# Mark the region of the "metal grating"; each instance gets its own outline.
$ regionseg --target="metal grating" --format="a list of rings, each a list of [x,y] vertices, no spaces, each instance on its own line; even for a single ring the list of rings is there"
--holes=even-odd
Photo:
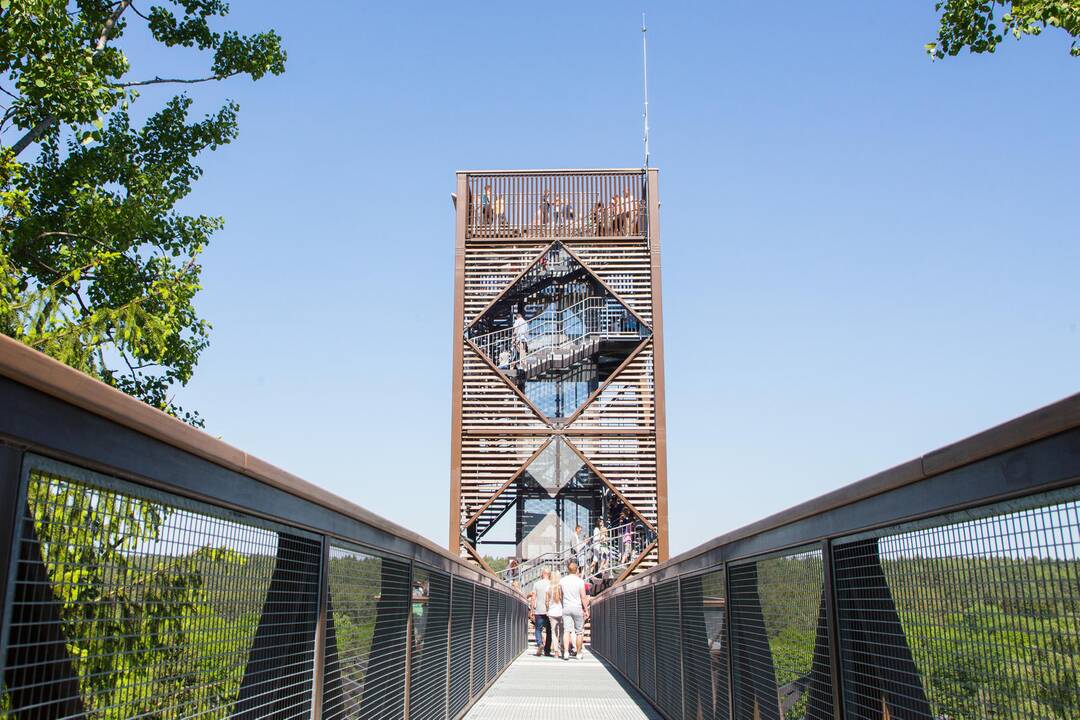
[[[323,718],[401,718],[404,712],[405,661],[410,592],[410,569],[408,563],[378,556],[333,543],[329,549],[328,600],[323,706]]]
[[[958,517],[938,519],[938,526],[898,528],[836,542],[833,553],[847,711],[854,718],[881,717],[886,707],[894,718],[986,718],[996,720],[1080,717],[1080,507],[1073,490],[1070,496],[1054,495],[1022,506],[1004,504]]]
[[[409,717],[415,720],[426,720],[446,717],[446,709],[448,666],[447,661],[450,614],[450,577],[445,573],[414,566],[411,603],[412,645],[410,660]]]
[[[639,646],[639,671],[640,677],[639,686],[645,694],[652,698],[656,695],[655,643],[653,587],[649,586],[638,591],[638,625],[640,637]]]
[[[734,657],[735,717],[740,720],[758,718],[832,720],[832,691],[829,671],[827,632],[823,602],[824,573],[821,550],[815,549],[731,566],[730,583],[732,652]]]
[[[506,644],[508,637],[506,630],[507,608],[507,597],[499,592],[497,605],[496,626],[497,630],[495,634],[498,661],[497,666],[497,672],[505,666],[508,653],[506,648]]]
[[[13,717],[227,717],[241,714],[287,718],[309,716],[318,598],[319,541],[236,514],[57,463],[28,457],[21,516],[9,599],[5,662],[6,710]]]
[[[626,615],[625,600],[626,594],[622,593],[615,598],[613,603],[609,602],[608,606],[614,610],[614,616],[610,625],[613,631],[614,646],[612,659],[618,668],[625,673],[626,663],[625,655]]]
[[[492,590],[489,601],[489,632],[488,639],[489,645],[488,682],[494,679],[502,665],[501,650],[501,634],[499,620],[501,613],[501,594]]]
[[[681,600],[684,679],[684,705],[687,718],[729,718],[728,690],[725,589],[723,569],[709,573],[681,579],[680,596]]]
[[[473,621],[474,632],[473,643],[473,659],[472,696],[478,695],[487,684],[488,675],[487,671],[488,631],[489,592],[487,588],[479,585],[475,587]]]
[[[472,622],[474,585],[455,577],[452,587],[452,596],[450,652],[449,714],[452,718],[462,711],[470,699],[470,678],[472,659]]]
[[[626,593],[626,606],[625,623],[627,627],[626,633],[625,662],[625,675],[634,683],[638,683],[638,629],[634,622],[637,617],[637,602],[636,593]]]
[[[669,581],[658,585],[655,589],[656,694],[657,703],[667,716],[673,720],[679,720],[683,717],[682,708],[682,674],[679,607],[679,592],[678,581]]]

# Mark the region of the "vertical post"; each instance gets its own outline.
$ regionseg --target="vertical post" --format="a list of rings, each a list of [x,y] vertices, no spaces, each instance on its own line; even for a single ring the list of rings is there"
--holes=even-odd
[[[410,697],[412,666],[411,668],[413,638],[412,633],[413,628],[412,595],[413,583],[415,579],[415,559],[409,559],[409,581],[406,596],[406,630],[404,696],[404,703],[403,718],[408,719],[410,715]]]
[[[832,541],[827,539],[821,542],[821,549],[823,561],[823,594],[829,644],[830,681],[832,686],[833,712],[835,720],[843,720],[842,702],[843,698],[841,685],[842,681],[842,674],[840,666],[839,627],[839,620],[836,605],[836,598],[833,566]]]
[[[724,572],[724,617],[726,646],[725,650],[727,662],[727,676],[729,720],[735,720],[735,699],[734,669],[735,657],[733,650],[733,635],[731,592],[729,565],[726,561],[721,564]]]
[[[17,554],[19,516],[22,504],[19,500],[22,469],[23,450],[9,445],[0,444],[0,496],[7,499],[6,507],[0,510],[0,616],[4,615],[7,604],[7,595],[10,590],[9,583],[13,580],[15,566],[12,560]],[[6,651],[6,634],[0,642],[0,648]]]
[[[475,627],[476,605],[476,584],[470,581],[469,585],[472,596],[471,608],[469,624],[469,636],[468,640],[469,652],[469,675],[468,696],[471,701],[472,697],[475,667]]]
[[[678,633],[677,638],[679,646],[678,656],[679,660],[680,686],[680,704],[681,706],[680,717],[686,718],[686,713],[685,690],[686,686],[685,679],[685,645],[683,641],[682,592],[682,579],[680,576],[676,581],[676,605],[678,621]]]
[[[658,641],[656,617],[656,606],[655,585],[651,583],[648,588],[651,595],[652,619],[653,639],[652,646],[653,664],[652,662],[653,674],[653,698],[659,706],[659,695],[658,691],[659,681],[659,671],[657,659],[657,651]]]
[[[453,678],[452,671],[452,655],[453,639],[452,635],[453,627],[454,597],[454,591],[456,579],[452,572],[449,576],[448,592],[449,594],[449,609],[447,621],[447,630],[446,673],[446,677],[444,699],[444,717],[449,718],[450,698],[450,686]]]
[[[329,567],[329,541],[325,534],[322,538],[322,546],[320,556],[320,582],[318,606],[318,622],[315,635],[315,651],[313,677],[312,710],[311,716],[312,720],[321,720],[323,712],[323,697],[326,650],[326,629],[328,625],[328,614],[329,591],[328,583]]]
[[[448,546],[450,551],[456,555],[460,552],[461,518],[461,461],[462,427],[463,363],[464,346],[463,333],[465,319],[464,312],[465,238],[469,206],[467,174],[459,172],[456,177],[455,228],[453,339],[452,363],[453,367],[452,388],[451,453],[451,476],[449,538]]]
[[[657,169],[648,169],[646,198],[648,215],[646,232],[650,256],[650,270],[652,305],[653,342],[654,402],[656,445],[657,537],[659,562],[667,561],[669,552],[668,538],[667,459],[666,430],[665,378],[660,249],[658,174]]]

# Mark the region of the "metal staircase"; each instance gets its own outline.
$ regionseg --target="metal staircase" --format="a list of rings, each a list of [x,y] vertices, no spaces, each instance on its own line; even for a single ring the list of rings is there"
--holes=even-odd
[[[533,379],[554,370],[566,370],[593,356],[600,350],[602,343],[613,340],[638,341],[641,337],[641,329],[636,319],[615,298],[589,297],[562,310],[549,308],[527,321],[527,331],[522,338],[516,338],[512,327],[494,331],[472,338],[473,343],[504,372],[527,379]],[[519,339],[523,339],[528,350],[523,354],[519,352]]]
[[[608,529],[606,538],[598,540],[589,535],[578,547],[569,547],[557,552],[548,553],[526,560],[515,568],[508,568],[497,575],[508,584],[518,581],[520,587],[527,592],[532,583],[539,579],[544,569],[564,571],[570,560],[577,560],[582,567],[580,573],[587,582],[614,580],[633,564],[655,537],[655,533],[634,522]],[[631,539],[629,545],[623,542],[623,533],[629,528]]]

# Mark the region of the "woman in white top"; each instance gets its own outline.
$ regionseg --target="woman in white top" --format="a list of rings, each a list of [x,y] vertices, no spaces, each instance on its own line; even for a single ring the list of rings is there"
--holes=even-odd
[[[564,627],[563,621],[562,591],[559,583],[562,577],[558,570],[554,570],[551,574],[547,605],[549,625],[549,632],[551,636],[552,644],[555,649],[557,657],[562,657]]]

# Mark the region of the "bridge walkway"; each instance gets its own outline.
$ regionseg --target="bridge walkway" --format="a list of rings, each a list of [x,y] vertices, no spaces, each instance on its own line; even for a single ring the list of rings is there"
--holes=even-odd
[[[530,651],[518,657],[487,692],[482,696],[465,716],[465,720],[547,720],[564,717],[576,720],[662,720],[656,710],[608,664],[586,648],[581,659],[572,658],[566,661],[551,657],[537,657]]]

